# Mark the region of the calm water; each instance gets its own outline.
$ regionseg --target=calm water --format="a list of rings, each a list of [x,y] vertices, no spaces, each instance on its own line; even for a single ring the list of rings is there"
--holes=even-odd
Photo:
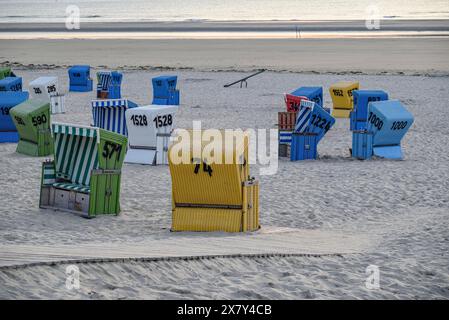
[[[0,22],[64,22],[66,7],[71,4],[79,6],[80,10],[82,21],[180,21],[223,20],[227,21],[242,20],[322,20],[365,19],[370,5],[376,5],[379,10],[379,17],[403,19],[438,19],[449,18],[449,0],[356,0],[213,0],[120,0],[21,0],[0,0]]]

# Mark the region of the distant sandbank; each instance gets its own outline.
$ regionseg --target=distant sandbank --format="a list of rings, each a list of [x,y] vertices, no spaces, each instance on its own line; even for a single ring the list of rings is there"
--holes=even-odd
[[[278,39],[323,38],[388,38],[411,37],[449,37],[449,20],[405,20],[385,19],[379,21],[378,29],[373,29],[373,25],[367,24],[365,20],[329,21],[212,21],[156,22],[81,22],[79,28],[68,30],[64,22],[54,23],[0,23],[0,40],[7,39],[20,39],[24,40],[31,39]]]
[[[364,32],[369,31],[373,34],[379,32],[449,32],[449,20],[444,19],[436,20],[411,20],[383,19],[379,21],[379,30],[369,30],[367,29],[365,20],[339,20],[317,21],[302,21],[298,20],[290,21],[212,21],[150,22],[85,22],[81,21],[79,30],[67,30],[64,22],[56,23],[0,23],[0,33],[9,32],[68,32],[72,33],[81,32],[195,32],[285,32],[295,33],[298,30],[305,33],[310,32]]]

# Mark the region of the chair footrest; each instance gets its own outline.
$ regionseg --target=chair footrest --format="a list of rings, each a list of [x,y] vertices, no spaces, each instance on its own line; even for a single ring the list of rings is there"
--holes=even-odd
[[[90,192],[90,187],[80,185],[76,184],[68,183],[53,183],[52,186],[56,188],[66,190],[79,192],[89,194]]]

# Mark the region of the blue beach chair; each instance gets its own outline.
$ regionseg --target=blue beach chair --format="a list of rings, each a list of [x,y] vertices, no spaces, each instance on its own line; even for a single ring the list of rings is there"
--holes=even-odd
[[[97,72],[97,99],[121,99],[121,85],[123,77],[122,73],[115,71],[104,71],[100,72]]]
[[[160,76],[152,79],[153,89],[153,100],[152,105],[180,105],[180,95],[179,90],[176,89],[177,81],[177,76]]]
[[[319,142],[335,123],[335,119],[319,105],[311,101],[302,101],[300,109],[297,116],[294,132],[292,133],[290,159],[294,161],[298,160],[315,159],[317,158],[317,146]]]
[[[23,102],[27,100],[29,96],[28,92],[20,92],[8,91],[6,92],[0,92],[0,143],[4,143],[8,142],[15,143],[19,141],[19,135],[10,114],[10,109]]]
[[[410,128],[414,121],[413,115],[405,109],[405,107],[398,100],[387,100],[385,101],[370,102],[368,105],[368,111],[367,126],[365,130],[357,130],[353,131],[352,157],[359,159],[370,159],[373,155],[378,157],[390,159],[402,159],[403,157],[401,146],[400,144],[402,139]]]
[[[93,82],[90,76],[90,65],[75,65],[68,70],[70,83],[69,86],[69,91],[80,92],[87,92],[92,91],[93,87]]]
[[[394,100],[389,100],[385,101],[371,102],[368,107],[368,121],[367,130],[373,133],[373,150],[372,154],[379,157],[391,159],[402,159],[403,157],[401,146],[400,144],[402,139],[410,128],[414,121],[413,115],[408,111],[406,109],[400,101]]]
[[[128,134],[125,114],[128,109],[138,107],[138,105],[130,100],[122,99],[109,99],[107,100],[94,100],[91,102],[93,118],[93,125],[97,127],[117,133],[127,136]]]
[[[368,104],[371,102],[388,100],[388,95],[386,92],[379,90],[353,90],[353,110],[350,114],[350,130],[365,130],[367,125],[368,111]]]
[[[0,80],[0,91],[22,91],[22,78],[20,77],[6,77]]]
[[[305,97],[309,100],[314,102],[320,106],[323,107],[323,91],[322,87],[301,87],[291,92],[291,95],[297,96],[301,96]]]

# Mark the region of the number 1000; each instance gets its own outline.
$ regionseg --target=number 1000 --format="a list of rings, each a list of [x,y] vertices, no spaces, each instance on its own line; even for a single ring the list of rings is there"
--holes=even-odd
[[[368,122],[372,124],[379,130],[381,130],[383,126],[383,121],[372,112],[369,113]]]

